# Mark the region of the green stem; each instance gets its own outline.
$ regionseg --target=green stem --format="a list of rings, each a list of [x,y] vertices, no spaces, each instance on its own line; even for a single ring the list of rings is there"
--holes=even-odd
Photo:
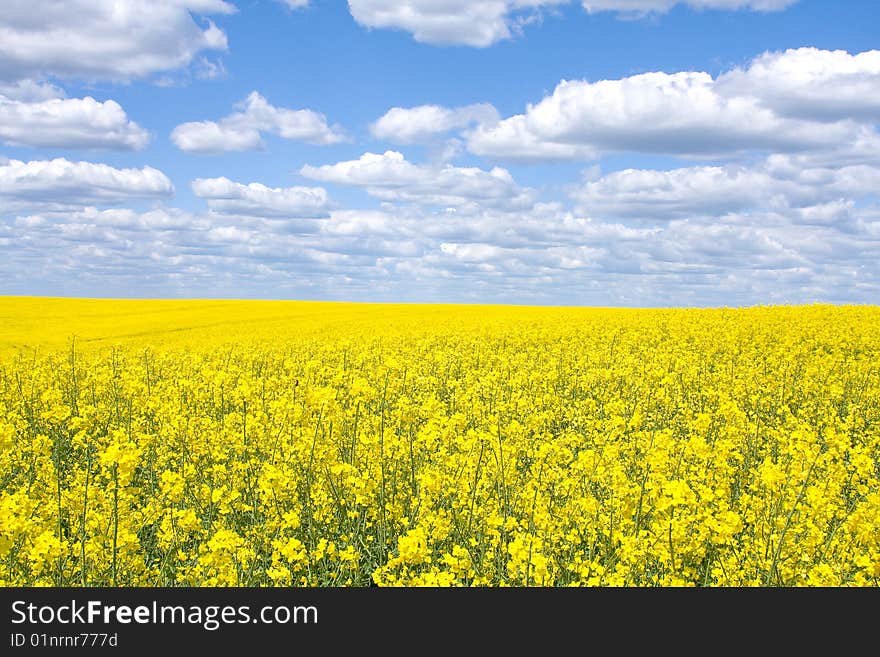
[[[88,491],[89,487],[92,456],[92,452],[90,446],[87,449],[87,465],[83,501],[83,508],[81,520],[80,543],[81,551],[81,586],[87,586],[86,563],[86,552],[87,530],[86,524],[87,520]]]
[[[113,470],[113,524],[112,547],[111,578],[113,588],[117,586],[117,551],[118,529],[118,465],[114,463]]]

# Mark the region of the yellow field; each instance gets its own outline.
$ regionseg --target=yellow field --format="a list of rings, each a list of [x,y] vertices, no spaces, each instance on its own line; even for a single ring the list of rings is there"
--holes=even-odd
[[[118,301],[0,298],[0,584],[5,585],[517,585],[877,585],[880,580],[880,308],[819,306],[702,310],[625,310],[472,306],[424,306],[224,301]]]

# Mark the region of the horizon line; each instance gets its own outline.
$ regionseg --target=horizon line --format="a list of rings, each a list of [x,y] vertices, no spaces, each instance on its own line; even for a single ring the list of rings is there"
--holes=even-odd
[[[528,308],[562,308],[585,309],[624,310],[743,310],[761,308],[830,306],[837,307],[878,307],[879,304],[848,302],[814,301],[798,303],[773,302],[744,305],[724,305],[666,306],[584,305],[553,303],[534,304],[524,303],[502,302],[447,301],[442,302],[420,301],[373,301],[351,300],[223,297],[119,297],[38,295],[18,294],[0,294],[0,300],[13,299],[49,300],[56,301],[118,301],[131,302],[146,301],[161,302],[165,301],[198,302],[306,303],[316,304],[404,306],[482,306]]]

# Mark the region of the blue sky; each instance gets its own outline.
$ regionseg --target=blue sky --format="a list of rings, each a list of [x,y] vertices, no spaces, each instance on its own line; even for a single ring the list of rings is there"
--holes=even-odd
[[[212,297],[637,306],[733,306],[772,303],[873,303],[880,297],[880,134],[879,4],[869,0],[351,0],[10,1],[0,16],[0,294],[148,297]]]

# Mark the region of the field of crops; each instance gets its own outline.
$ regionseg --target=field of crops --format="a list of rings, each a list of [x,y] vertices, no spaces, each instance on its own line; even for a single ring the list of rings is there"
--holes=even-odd
[[[826,585],[877,586],[880,581],[880,308],[820,306],[698,310],[637,310],[469,306],[427,306],[215,301],[118,301],[0,298],[0,585],[220,586],[513,585],[657,586]]]

